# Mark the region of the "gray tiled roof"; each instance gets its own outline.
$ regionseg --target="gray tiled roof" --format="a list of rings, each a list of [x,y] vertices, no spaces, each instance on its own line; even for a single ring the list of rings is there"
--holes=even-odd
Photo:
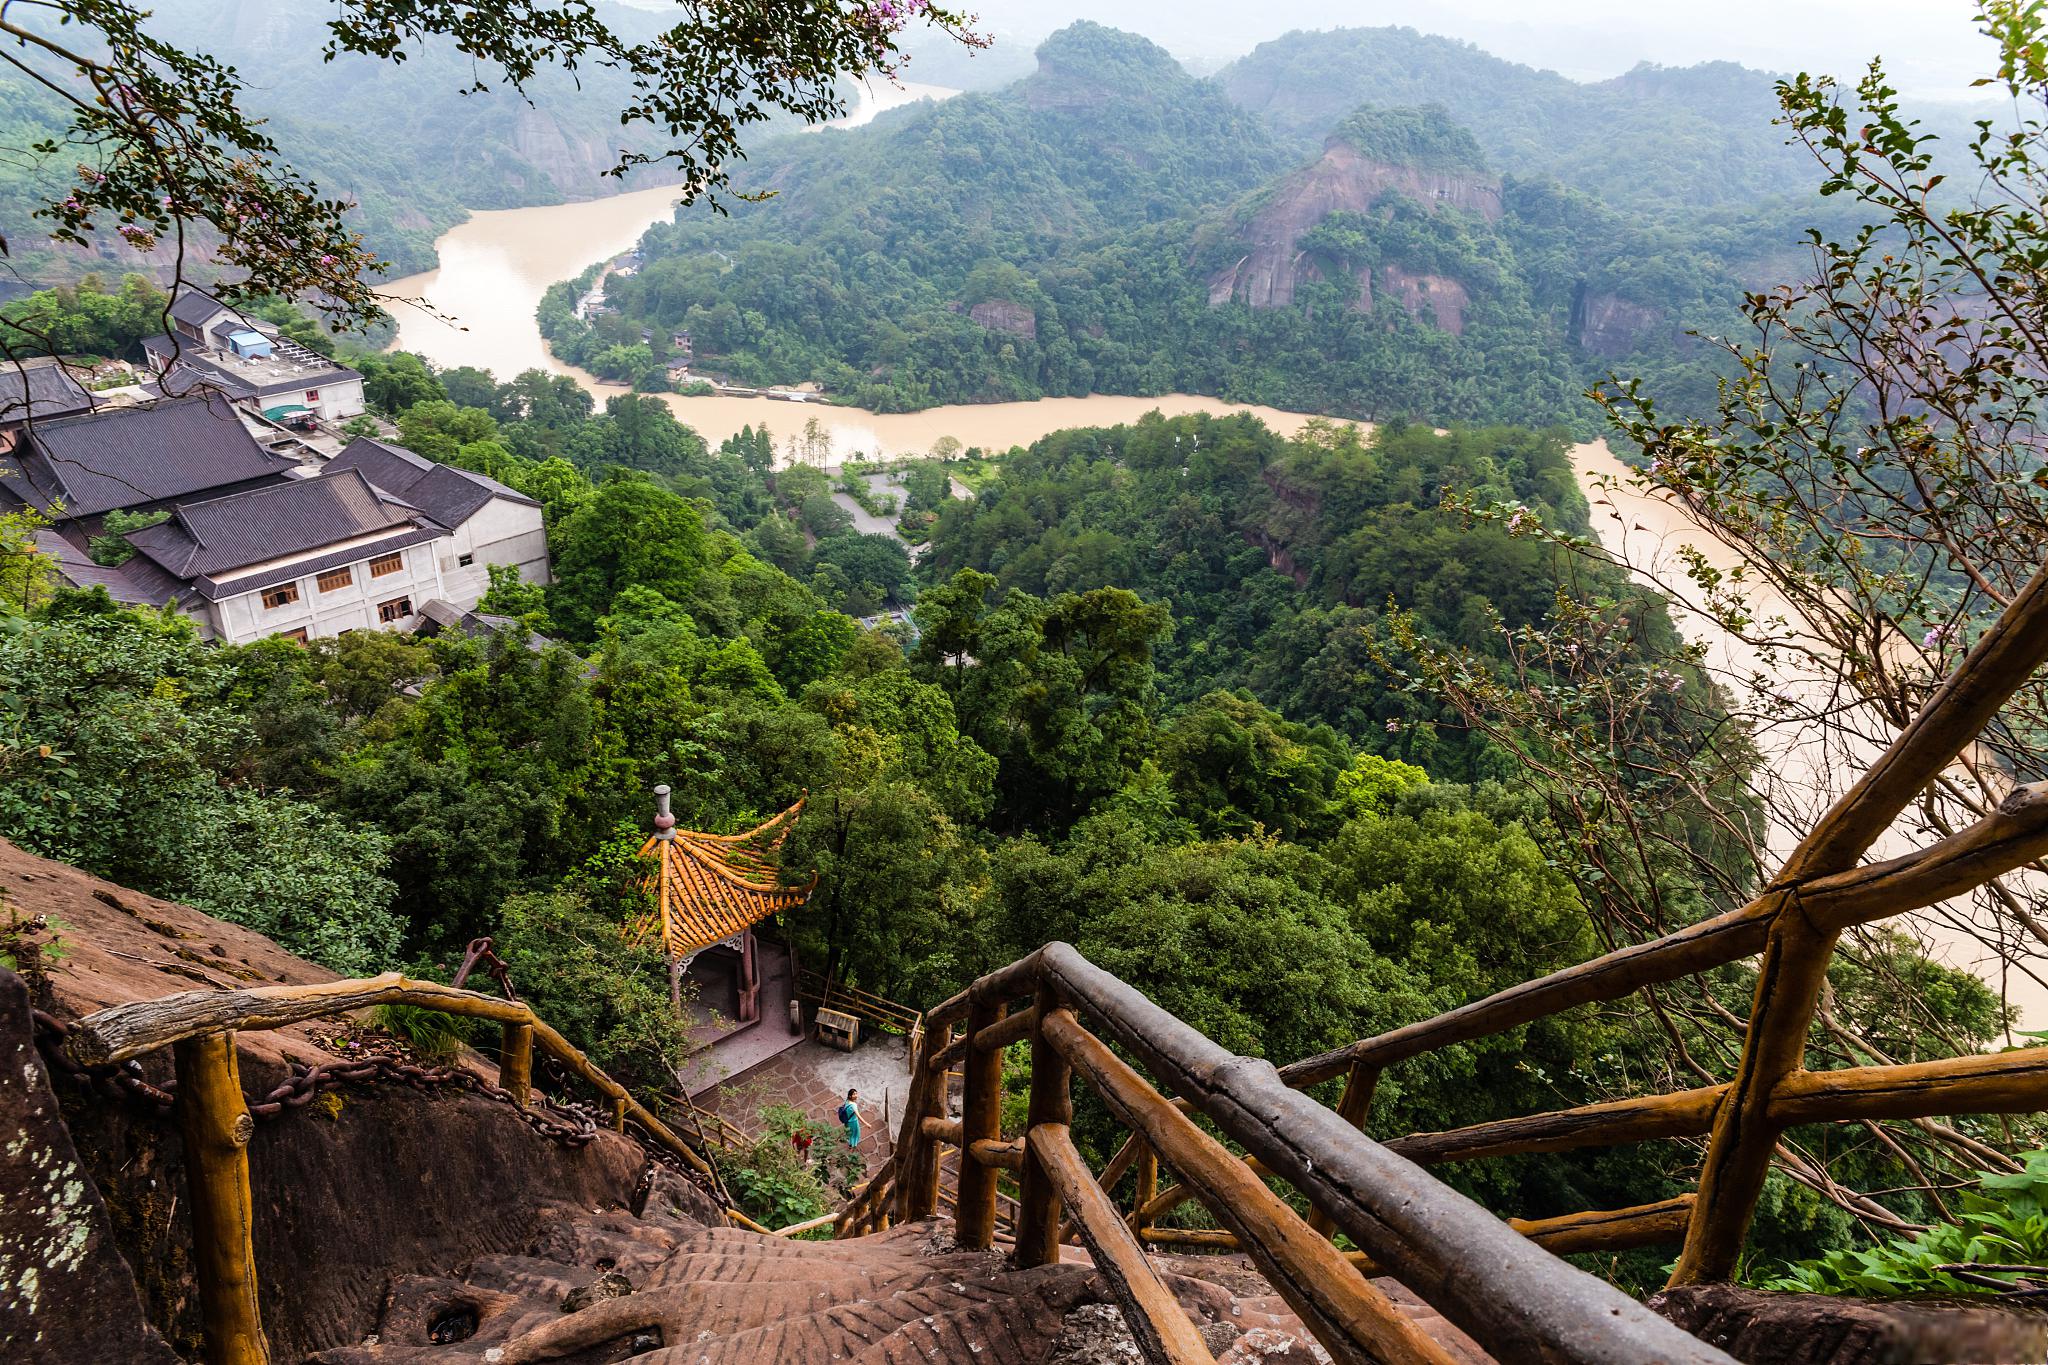
[[[179,596],[182,585],[172,580],[162,580],[160,575],[135,576],[128,572],[128,566],[105,566],[95,563],[88,554],[56,531],[45,529],[35,532],[36,549],[53,563],[59,576],[67,583],[79,588],[104,587],[115,601],[129,605],[161,606]],[[131,565],[142,561],[130,559]]]
[[[352,540],[415,529],[418,524],[409,510],[385,500],[359,475],[352,477],[300,479],[211,500],[176,505],[169,521],[131,533],[129,539],[138,551],[179,579],[218,579],[234,570]]]
[[[358,437],[323,467],[323,478],[358,471],[382,491],[403,499],[450,530],[462,524],[494,496],[531,506],[540,505],[531,498],[483,475],[436,462],[404,448],[367,437]]]
[[[417,606],[418,623],[414,627],[416,634],[431,637],[449,629],[470,638],[488,638],[506,631],[516,631],[523,637],[523,643],[530,652],[542,653],[554,642],[548,637],[526,629],[517,618],[462,609],[443,599],[431,599]]]
[[[64,366],[53,360],[34,359],[18,362],[0,363],[0,425],[30,419],[52,419],[90,411],[93,405],[91,395],[70,376]]]
[[[179,293],[169,310],[171,319],[196,327],[204,323],[223,307],[232,307],[223,303],[204,291],[188,286]]]
[[[0,470],[0,482],[24,501],[44,511],[60,500],[68,517],[86,517],[118,508],[136,507],[260,480],[283,478],[297,463],[264,449],[250,434],[229,403],[219,395],[195,395],[142,406],[119,408],[34,424],[21,451],[16,472]]]

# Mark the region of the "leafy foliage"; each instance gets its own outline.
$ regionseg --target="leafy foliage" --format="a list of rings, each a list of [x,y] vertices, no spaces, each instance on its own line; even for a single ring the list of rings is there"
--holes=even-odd
[[[1890,1238],[1870,1248],[1838,1248],[1820,1258],[1788,1267],[1782,1275],[1763,1281],[1762,1288],[1796,1292],[1875,1297],[1934,1294],[1983,1295],[1994,1291],[1981,1280],[1965,1279],[1942,1267],[1978,1265],[2037,1267],[2048,1260],[2048,1150],[2025,1153],[2023,1170],[2007,1174],[1981,1174],[1977,1189],[1960,1193],[1957,1215],[1914,1236]]]

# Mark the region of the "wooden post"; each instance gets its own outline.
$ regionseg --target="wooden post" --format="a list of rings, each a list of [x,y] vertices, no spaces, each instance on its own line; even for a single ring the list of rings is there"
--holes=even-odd
[[[614,1098],[613,1107],[612,1127],[614,1131],[621,1133],[625,1132],[625,1123],[627,1111],[627,1098],[623,1094]]]
[[[1044,1020],[1060,1007],[1049,987],[1041,985],[1037,997],[1039,1026],[1031,1036],[1032,1071],[1020,1203],[1016,1227],[1015,1264],[1024,1268],[1054,1263],[1058,1258],[1060,1209],[1056,1184],[1028,1140],[1028,1133],[1043,1124],[1070,1125],[1072,1115],[1071,1064],[1044,1036]]]
[[[1159,1166],[1157,1152],[1144,1137],[1134,1134],[1133,1139],[1141,1144],[1138,1155],[1133,1210],[1129,1222],[1134,1232],[1142,1233],[1151,1220],[1143,1213],[1147,1205],[1158,1193]]]
[[[922,1041],[929,1046],[911,1048],[911,1077],[905,1117],[897,1145],[899,1178],[895,1214],[899,1221],[911,1221],[932,1216],[937,1207],[940,1159],[939,1142],[926,1130],[930,1121],[943,1117],[945,1084],[944,1071],[933,1071],[931,1054],[949,1043],[950,1026],[925,1034]]]
[[[1001,1066],[1003,1054],[1000,1049],[978,1049],[973,1045],[983,1032],[1002,1020],[1007,1007],[999,1004],[975,1004],[968,1018],[962,1119],[962,1148],[956,1193],[956,1242],[962,1249],[987,1250],[994,1242],[999,1170],[973,1157],[974,1143],[1000,1141]]]
[[[184,1038],[173,1046],[178,1086],[177,1109],[191,1199],[195,1273],[200,1292],[206,1365],[267,1365],[269,1357],[262,1332],[252,1234],[253,1204],[246,1147],[254,1128],[242,1094],[232,1032]]]
[[[1067,1127],[1048,1123],[1031,1128],[1027,1148],[1033,1159],[1041,1163],[1072,1212],[1081,1238],[1091,1254],[1097,1272],[1107,1282],[1144,1361],[1151,1365],[1216,1365],[1201,1334],[1172,1293],[1163,1285],[1140,1245],[1117,1214],[1109,1197],[1074,1149]]]
[[[529,1024],[508,1023],[501,1026],[501,1042],[499,1072],[499,1086],[510,1094],[515,1104],[522,1109],[529,1106],[531,1097],[531,1082],[533,1031]]]
[[[1337,1108],[1338,1115],[1362,1133],[1368,1119],[1379,1073],[1378,1069],[1354,1062],[1348,1071]],[[1320,1234],[1335,1239],[1335,1222],[1320,1209],[1312,1209],[1309,1225]]]
[[[1770,1112],[1773,1091],[1802,1066],[1810,1026],[1838,933],[1812,926],[1797,908],[1796,893],[1786,892],[1787,905],[1778,913],[1758,975],[1752,1013],[1736,1075],[1718,1107],[1701,1172],[1696,1209],[1670,1280],[1671,1285],[1725,1281],[1735,1271],[1782,1126]]]

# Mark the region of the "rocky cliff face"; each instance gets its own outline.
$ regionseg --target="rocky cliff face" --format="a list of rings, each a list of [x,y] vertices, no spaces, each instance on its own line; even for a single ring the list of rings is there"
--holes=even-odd
[[[1496,222],[1502,214],[1501,189],[1497,177],[1396,164],[1368,156],[1346,141],[1333,136],[1320,159],[1282,181],[1239,231],[1245,253],[1231,265],[1208,278],[1211,307],[1236,299],[1256,308],[1291,306],[1300,283],[1325,277],[1325,266],[1299,247],[1301,237],[1334,213],[1366,214],[1390,190],[1429,208],[1454,207]],[[1375,287],[1399,300],[1410,313],[1455,333],[1461,331],[1469,294],[1460,282],[1389,263],[1375,271],[1362,268],[1353,273],[1359,286],[1354,306],[1364,312],[1373,307]]]
[[[1587,353],[1607,359],[1619,358],[1636,350],[1651,332],[1669,325],[1660,310],[1620,298],[1614,294],[1582,287],[1574,297],[1570,329],[1570,339]]]
[[[968,310],[968,316],[976,323],[986,329],[1005,333],[1028,339],[1036,339],[1036,317],[1031,309],[1019,303],[1007,300],[988,300],[977,304]]]
[[[325,1092],[322,1100],[257,1121],[249,1145],[254,1236],[266,1334],[278,1362],[359,1340],[375,1327],[393,1277],[436,1272],[475,1255],[518,1251],[570,1215],[643,1206],[650,1170],[639,1145],[607,1130],[579,1148],[542,1138],[509,1104],[465,1088],[363,1083]],[[0,1131],[23,1139],[0,1149],[0,1360],[38,1365],[100,1365],[196,1359],[200,1330],[182,1146],[175,1121],[145,1102],[21,1064],[30,1054],[23,985],[0,971],[0,1058],[15,1058],[0,1089]],[[334,975],[251,932],[28,854],[0,837],[0,896],[21,919],[48,923],[63,955],[39,955],[31,972],[35,1006],[62,1021],[112,1004],[178,992],[332,980]],[[311,1023],[235,1035],[244,1091],[261,1097],[298,1070],[335,1063],[330,1025]],[[168,1049],[140,1059],[143,1078],[158,1086],[172,1079]],[[717,1222],[717,1207],[699,1196],[691,1216]],[[472,1054],[462,1064],[493,1080],[496,1067]]]

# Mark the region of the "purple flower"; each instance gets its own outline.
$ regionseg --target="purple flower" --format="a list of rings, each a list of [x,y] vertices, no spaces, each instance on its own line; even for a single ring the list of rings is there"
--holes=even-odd
[[[1385,723],[1385,730],[1389,733],[1398,733],[1401,727],[1399,720],[1395,719],[1388,719]]]
[[[1941,647],[1950,637],[1953,628],[1949,625],[1942,624],[1929,629],[1925,634],[1922,641],[1923,648],[1934,649]]]

